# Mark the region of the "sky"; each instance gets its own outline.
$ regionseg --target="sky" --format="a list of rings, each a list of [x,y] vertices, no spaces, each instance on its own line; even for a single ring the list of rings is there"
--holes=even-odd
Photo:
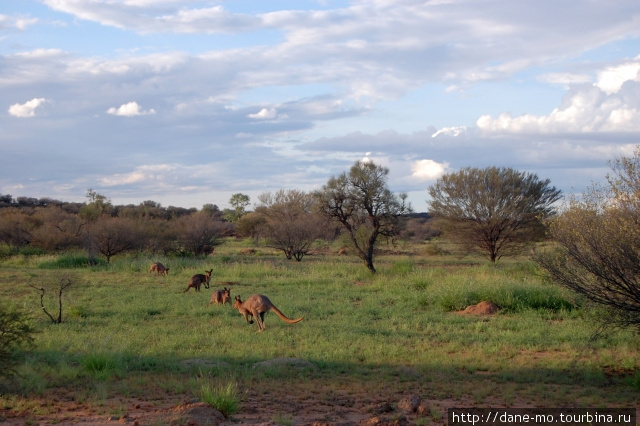
[[[636,0],[278,0],[0,0],[0,194],[83,202],[89,188],[111,199],[114,204],[138,204],[149,199],[167,206],[200,208],[209,203],[226,209],[233,193],[249,194],[252,208],[262,193],[283,189],[316,190],[360,159],[389,167],[388,184],[391,191],[407,193],[415,211],[428,211],[428,189],[441,176],[468,167],[510,167],[548,180],[565,195],[578,194],[605,180],[610,161],[633,154],[640,141],[640,2]]]

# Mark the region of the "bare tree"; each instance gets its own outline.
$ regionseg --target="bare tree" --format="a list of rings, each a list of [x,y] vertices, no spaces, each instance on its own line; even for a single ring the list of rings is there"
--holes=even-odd
[[[134,220],[123,218],[102,216],[91,226],[92,237],[92,241],[97,251],[106,257],[108,264],[112,257],[118,254],[136,249],[141,245],[142,237],[140,228]]]
[[[44,303],[45,289],[44,287],[37,287],[31,283],[30,286],[39,291],[40,295],[40,304],[42,308],[44,313],[51,319],[52,323],[57,324],[62,323],[62,300],[64,291],[72,285],[70,278],[61,278],[59,282],[58,293],[58,315],[56,319],[50,314],[46,308]]]
[[[608,186],[592,186],[580,197],[572,197],[565,209],[551,224],[551,235],[556,244],[555,248],[538,253],[536,259],[557,283],[572,290],[607,309],[609,314],[605,319],[605,325],[628,327],[640,332],[640,145],[632,157],[621,157],[611,164],[613,173],[607,176]]]
[[[67,212],[59,206],[50,206],[46,207],[38,207],[34,214],[42,225],[32,231],[33,238],[31,243],[46,250],[56,251],[69,249],[82,246],[81,235],[83,224],[78,216]]]
[[[387,188],[387,177],[389,169],[370,162],[357,161],[351,168],[349,173],[343,172],[340,176],[331,178],[323,188],[315,193],[319,210],[325,216],[340,223],[346,230],[358,256],[364,261],[365,265],[372,273],[376,272],[373,262],[374,258],[374,249],[379,236],[394,237],[399,231],[399,216],[411,212],[411,207],[406,202],[406,194],[395,195]]]
[[[215,247],[223,242],[223,237],[230,232],[232,225],[224,222],[204,212],[200,212],[190,215],[181,217],[176,220],[171,230],[173,234],[173,250],[183,256],[192,255],[199,256],[211,254]]]
[[[15,249],[19,250],[23,247],[29,245],[32,241],[33,237],[32,232],[36,229],[38,225],[32,215],[17,208],[11,207],[0,210],[0,241],[7,243]]]
[[[268,246],[282,251],[288,259],[295,259],[300,262],[316,240],[323,236],[326,228],[325,219],[314,212],[315,199],[313,195],[299,190],[280,190],[273,194],[269,192],[261,194],[258,198],[261,204],[255,208],[256,213],[266,218],[261,228]]]
[[[440,220],[444,230],[449,238],[474,250],[489,254],[490,261],[494,263],[504,255],[520,253],[528,244],[544,235],[543,221],[554,213],[554,203],[561,198],[561,191],[551,186],[549,180],[540,180],[535,174],[520,172],[510,168],[489,167],[484,169],[472,168],[465,168],[456,173],[447,174],[438,179],[434,185],[429,188],[429,213]]]

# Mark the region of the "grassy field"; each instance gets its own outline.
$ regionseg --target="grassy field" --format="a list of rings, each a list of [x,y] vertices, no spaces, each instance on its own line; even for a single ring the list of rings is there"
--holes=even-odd
[[[157,406],[197,398],[207,401],[210,392],[220,396],[220,389],[232,390],[230,414],[240,421],[242,412],[260,413],[262,404],[278,405],[265,421],[296,425],[303,401],[314,400],[325,405],[328,413],[341,407],[365,410],[386,400],[394,404],[403,395],[418,395],[429,408],[409,419],[418,424],[441,424],[446,421],[446,406],[637,407],[640,394],[640,339],[626,332],[611,333],[593,340],[598,312],[590,305],[545,280],[534,264],[525,259],[492,265],[481,259],[449,255],[425,256],[423,247],[406,247],[396,254],[382,254],[376,259],[377,275],[371,275],[357,258],[328,253],[305,257],[302,262],[287,261],[284,256],[262,247],[252,254],[240,254],[251,242],[230,240],[205,261],[120,256],[108,266],[73,268],[74,256],[11,257],[0,262],[0,298],[30,310],[37,330],[35,346],[21,354],[20,377],[1,386],[0,419],[22,418],[37,424],[39,419],[54,415],[61,400],[79,403],[94,414],[118,416],[128,411],[133,400]],[[224,286],[215,282],[231,282],[231,297],[263,293],[291,319],[304,315],[304,321],[290,326],[271,313],[266,316],[266,330],[260,333],[229,305],[208,307],[211,292]],[[74,283],[63,296],[63,324],[53,324],[42,311],[38,294],[29,284],[46,287],[45,303],[50,312],[57,313],[56,287],[62,278]],[[496,316],[468,316],[455,312],[486,299],[503,307]],[[211,290],[183,292],[191,275],[213,268]],[[281,358],[294,358],[308,362],[298,367],[273,365],[262,369],[253,368],[255,363]],[[158,259],[171,269],[169,277],[148,274],[148,266]]]

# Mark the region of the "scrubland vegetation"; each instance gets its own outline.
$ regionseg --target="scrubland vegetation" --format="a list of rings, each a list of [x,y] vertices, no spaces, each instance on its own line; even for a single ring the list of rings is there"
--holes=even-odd
[[[147,201],[138,206],[112,206],[107,198],[89,189],[86,204],[26,206],[28,200],[12,200],[0,212],[0,296],[6,304],[0,307],[0,361],[6,364],[0,389],[1,417],[64,422],[60,400],[82,404],[91,413],[116,415],[142,403],[173,404],[196,398],[214,407],[230,421],[244,412],[255,413],[257,419],[292,425],[309,399],[320,403],[321,422],[347,407],[370,413],[390,413],[401,396],[411,395],[425,402],[410,415],[417,424],[444,423],[447,407],[476,405],[518,407],[637,407],[640,391],[639,286],[640,218],[640,147],[633,158],[617,159],[607,188],[595,188],[556,211],[561,194],[545,180],[508,169],[468,169],[441,178],[431,190],[434,219],[412,213],[404,194],[393,195],[386,186],[387,168],[360,162],[313,194],[294,190],[263,194],[254,212],[244,212],[248,197],[236,193],[230,202],[236,209],[223,212],[208,204],[200,211],[180,211]],[[289,318],[305,317],[301,323],[287,324],[267,313],[266,330],[260,333],[229,305],[208,305],[213,291],[230,286],[231,298],[265,294]],[[211,287],[185,293],[190,276],[212,270]],[[496,314],[468,315],[464,309],[483,301],[500,307]],[[149,272],[149,266],[158,260],[171,270],[167,276]]]
[[[110,264],[86,265],[86,253],[5,257],[0,264],[0,297],[31,314],[35,345],[19,350],[18,375],[4,381],[0,401],[3,416],[33,418],[54,414],[52,400],[80,401],[98,414],[119,416],[126,411],[130,400],[150,401],[156,404],[198,398],[224,404],[231,416],[248,408],[259,398],[285,394],[284,401],[314,398],[326,402],[328,413],[337,399],[345,398],[353,404],[411,393],[431,402],[432,411],[415,420],[421,424],[446,422],[446,409],[436,401],[451,401],[463,405],[542,406],[636,406],[640,389],[639,339],[625,330],[593,336],[597,329],[599,310],[589,302],[550,282],[536,264],[525,257],[492,264],[481,258],[465,256],[443,240],[392,247],[382,245],[376,261],[378,272],[372,275],[356,256],[336,256],[339,246],[319,247],[302,262],[291,261],[277,251],[254,246],[252,240],[228,238],[208,258],[152,257],[138,253],[115,257]],[[224,286],[231,286],[231,296],[264,293],[290,318],[306,315],[303,322],[288,325],[271,313],[266,316],[266,330],[260,333],[229,305],[207,306],[212,291]],[[55,324],[41,311],[38,293],[29,284],[47,289],[45,304],[55,311],[60,278],[74,283],[63,293],[63,323]],[[277,358],[298,358],[311,363],[311,367],[252,369],[254,363]],[[503,307],[495,316],[463,316],[456,311],[484,300]],[[214,268],[209,291],[182,293],[190,276]],[[150,263],[161,260],[171,271],[167,277],[148,273]],[[297,413],[283,409],[282,416],[293,421]]]

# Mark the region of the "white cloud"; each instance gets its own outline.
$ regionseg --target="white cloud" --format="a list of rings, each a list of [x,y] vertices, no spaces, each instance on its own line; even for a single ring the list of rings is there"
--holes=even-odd
[[[25,30],[28,26],[36,24],[39,20],[36,18],[31,18],[20,16],[16,17],[0,14],[0,30],[7,28],[15,28],[19,30]]]
[[[481,116],[476,123],[478,128],[485,133],[581,133],[604,132],[635,132],[640,131],[640,76],[640,60],[609,68],[598,73],[598,81],[593,85],[581,84],[573,86],[564,98],[561,106],[555,109],[548,115],[540,115],[526,114],[516,117],[509,113],[502,113],[496,119],[489,115]]]
[[[263,108],[257,113],[253,114],[249,114],[248,117],[254,119],[259,119],[263,120],[268,119],[272,119],[276,117],[277,115],[277,110],[274,108]]]
[[[138,103],[134,101],[122,105],[118,108],[112,107],[107,110],[107,113],[113,115],[129,117],[141,115],[151,115],[156,113],[154,109],[145,110],[147,111],[141,109],[140,105],[136,104]]]
[[[15,104],[10,106],[8,110],[9,114],[13,116],[22,118],[35,117],[36,109],[47,101],[45,98],[35,98],[23,104]]]
[[[567,86],[568,85],[584,83],[588,83],[592,81],[592,79],[589,75],[585,74],[579,74],[567,72],[557,72],[555,73],[550,73],[544,74],[538,77],[538,80],[545,83],[563,85]]]
[[[165,176],[175,177],[175,172],[180,167],[170,164],[159,164],[157,165],[144,165],[136,167],[135,170],[129,173],[121,174],[115,174],[110,176],[104,177],[100,179],[101,184],[108,187],[115,186],[129,185],[131,184],[149,182],[161,182]]]
[[[640,57],[638,57],[639,61],[635,62],[630,62],[616,66],[610,67],[598,73],[598,80],[595,85],[608,94],[612,94],[618,92],[623,84],[628,81],[640,81]]]
[[[431,135],[432,138],[435,138],[440,135],[455,136],[453,137],[458,136],[465,132],[467,130],[466,126],[461,126],[457,127],[447,127],[440,129]]]
[[[446,170],[449,166],[449,163],[438,163],[432,160],[428,159],[422,159],[411,163],[412,177],[416,179],[421,181],[428,180],[433,180],[438,178],[443,175]]]

